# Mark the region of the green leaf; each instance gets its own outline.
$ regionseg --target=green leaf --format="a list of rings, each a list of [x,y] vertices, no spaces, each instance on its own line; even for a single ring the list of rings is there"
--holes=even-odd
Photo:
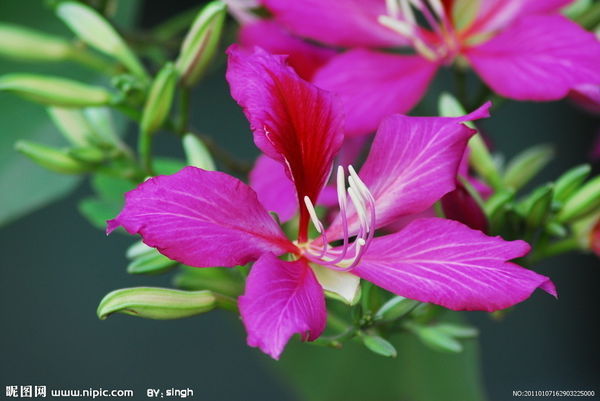
[[[365,346],[370,350],[375,353],[383,356],[396,358],[397,352],[394,346],[389,342],[383,338],[379,336],[375,335],[362,335],[361,338]]]
[[[183,318],[205,313],[214,309],[217,305],[217,298],[209,291],[183,291],[163,288],[143,287],[116,290],[106,295],[99,304],[97,311],[98,317],[103,320],[115,313],[119,313],[152,319],[162,320]]]
[[[504,185],[510,188],[518,189],[524,186],[542,170],[552,159],[554,155],[554,149],[549,145],[537,145],[526,150],[514,157],[507,166],[503,179]]]

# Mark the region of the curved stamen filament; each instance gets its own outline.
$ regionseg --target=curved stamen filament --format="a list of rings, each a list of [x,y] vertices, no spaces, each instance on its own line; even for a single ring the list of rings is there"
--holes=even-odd
[[[340,207],[340,217],[342,221],[343,243],[341,247],[334,249],[329,246],[325,230],[316,213],[314,206],[308,196],[303,199],[312,222],[317,231],[321,234],[320,244],[316,241],[307,245],[305,256],[312,261],[336,270],[346,271],[355,267],[368,247],[370,240],[374,237],[375,221],[375,200],[352,166],[349,166],[348,188],[346,185],[344,169],[340,166],[337,171],[337,187],[338,203]],[[350,242],[348,196],[352,204],[354,214],[354,222],[358,223],[357,232],[354,241]]]

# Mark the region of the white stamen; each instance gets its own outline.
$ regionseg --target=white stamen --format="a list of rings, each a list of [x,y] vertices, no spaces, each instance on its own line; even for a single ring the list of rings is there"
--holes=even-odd
[[[400,10],[398,6],[397,0],[386,0],[386,7],[388,14],[389,15],[395,18],[396,18],[400,15]]]
[[[309,197],[305,195],[304,200],[304,202],[308,211],[313,224],[319,233],[323,233],[323,226],[318,217],[315,210],[313,205]]]

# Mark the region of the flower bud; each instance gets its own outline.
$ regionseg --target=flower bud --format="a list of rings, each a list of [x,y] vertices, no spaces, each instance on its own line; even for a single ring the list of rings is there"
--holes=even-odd
[[[548,145],[537,145],[522,152],[513,158],[507,166],[503,179],[504,185],[510,188],[519,189],[525,185],[543,169],[554,156],[554,151],[552,147]]]
[[[600,175],[592,179],[565,201],[566,202],[556,218],[560,222],[572,221],[596,210],[600,207]]]
[[[548,184],[537,189],[519,205],[521,213],[525,218],[526,223],[530,229],[536,229],[541,226],[545,225],[547,219],[551,213],[554,189],[553,184]]]
[[[135,75],[144,80],[148,79],[147,73],[139,60],[112,26],[96,11],[92,8],[78,2],[70,1],[60,2],[56,9],[56,12],[58,16],[81,40],[97,50],[120,61],[124,65]]]
[[[95,106],[109,104],[112,99],[112,94],[101,87],[84,84],[79,82],[63,78],[30,74],[22,73],[14,73],[0,77],[0,90],[10,91],[26,98],[43,104],[64,107],[80,107]]]
[[[16,150],[20,152],[41,166],[55,172],[67,174],[77,174],[84,173],[91,170],[91,166],[74,158],[65,152],[48,146],[32,142],[23,140],[17,142],[15,145]]]
[[[412,323],[406,325],[407,329],[414,333],[421,341],[425,345],[434,350],[438,351],[454,353],[460,353],[463,349],[461,343],[456,340],[454,337],[443,330],[439,330],[436,326],[423,326]]]
[[[194,22],[184,41],[178,58],[176,62],[176,68],[181,78],[182,83],[186,86],[193,86],[206,70],[215,55],[221,35],[226,14],[226,5],[220,1],[213,1],[205,6],[199,13]]]
[[[64,108],[58,107],[49,107],[47,110],[50,117],[54,123],[68,141],[75,146],[87,146],[93,143],[93,130],[81,111],[77,109]]]
[[[75,159],[82,162],[92,164],[98,164],[103,162],[106,158],[104,152],[97,148],[92,146],[82,147],[72,148],[68,150],[68,154]]]
[[[413,310],[421,302],[399,296],[395,296],[388,301],[376,312],[375,317],[376,320],[393,321],[401,318],[405,316]]]
[[[0,23],[0,56],[5,56],[19,60],[43,62],[51,62],[68,60],[74,49],[72,44],[62,38],[16,25]]]
[[[198,167],[210,171],[216,170],[216,167],[212,158],[208,150],[205,145],[196,135],[188,133],[183,138],[183,145],[188,165]]]
[[[143,133],[147,134],[151,134],[159,129],[167,117],[172,105],[174,92],[177,81],[177,74],[172,64],[168,62],[161,70],[156,77],[153,82],[145,104],[140,125]]]
[[[183,318],[204,313],[213,310],[217,304],[217,298],[209,291],[185,291],[162,288],[141,287],[116,290],[106,295],[99,304],[97,311],[98,316],[102,321],[115,312],[146,318],[163,320]]]
[[[394,346],[389,342],[383,338],[379,336],[375,335],[370,335],[366,334],[361,336],[362,341],[366,348],[377,354],[388,357],[393,357],[394,359],[397,355],[397,352]]]
[[[582,185],[589,175],[591,171],[591,167],[586,164],[572,168],[560,176],[555,185],[555,201],[563,202],[573,194]]]

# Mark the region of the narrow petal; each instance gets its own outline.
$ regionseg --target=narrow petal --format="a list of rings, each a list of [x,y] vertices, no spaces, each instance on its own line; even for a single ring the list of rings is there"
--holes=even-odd
[[[315,74],[313,81],[319,87],[339,94],[344,102],[347,116],[346,121],[346,135],[359,135],[374,132],[383,118],[391,114],[408,112],[420,101],[437,69],[437,65],[420,56],[398,55],[362,49],[351,50],[333,58]]]
[[[375,238],[361,262],[352,272],[356,275],[396,294],[424,302],[435,303],[454,310],[476,310],[493,311],[509,307],[526,299],[538,288],[556,296],[554,285],[548,278],[508,261],[523,256],[531,249],[525,241],[505,241],[499,237],[490,237],[454,221],[435,218],[417,220],[400,232],[382,237]]]
[[[377,132],[368,157],[359,174],[375,199],[376,226],[381,227],[389,225],[401,217],[421,212],[429,208],[444,195],[456,188],[456,175],[468,141],[475,131],[465,126],[464,122],[488,116],[489,102],[469,115],[457,118],[413,117],[394,115],[385,119]],[[328,238],[342,238],[342,218],[337,218],[329,229]],[[360,220],[352,207],[348,219],[350,232],[357,232]]]
[[[292,218],[298,211],[298,201],[295,188],[289,177],[287,176],[283,167],[280,163],[262,154],[257,160],[253,169],[250,173],[249,179],[250,185],[256,192],[259,200],[264,207],[269,211],[277,213],[281,222],[286,222]]]
[[[292,68],[287,65],[283,56],[274,56],[259,48],[255,48],[251,54],[233,45],[228,51],[229,59],[227,78],[230,84],[232,95],[243,108],[252,128],[257,146],[268,156],[281,162],[287,169],[287,173],[294,183],[300,202],[306,195],[315,203],[331,172],[334,158],[340,148],[344,138],[342,112],[334,96],[299,78]],[[300,223],[301,231],[300,236],[301,240],[306,240],[306,229],[309,217],[305,208],[301,208]]]
[[[403,37],[385,27],[378,22],[378,17],[386,13],[385,0],[293,0],[262,0],[278,21],[295,34],[331,45],[350,47],[357,46],[380,47],[394,47],[407,43]]]
[[[247,280],[245,294],[239,298],[240,313],[248,334],[247,342],[251,346],[258,347],[264,352],[274,358],[278,359],[287,342],[294,334],[299,333],[304,340],[312,341],[319,337],[325,327],[326,321],[326,309],[323,290],[317,281],[310,267],[303,261],[288,262],[280,260],[272,254],[264,254],[253,266]]]
[[[570,90],[581,84],[600,84],[600,43],[596,37],[562,16],[531,16],[522,18],[493,39],[478,46],[465,50],[465,54],[476,71],[493,90],[503,96],[519,100],[535,100],[542,101],[555,100],[565,97]]]
[[[255,192],[244,183],[235,178],[219,172],[206,171],[195,167],[187,167],[174,175],[151,178],[126,194],[125,207],[115,219],[108,221],[108,233],[122,225],[130,234],[140,234],[144,242],[174,260],[195,267],[231,266],[242,265],[257,259],[266,252],[278,254],[295,251],[294,247],[258,200]]]
[[[258,46],[266,50],[271,54],[288,55],[288,59],[289,65],[293,67],[300,77],[310,81],[316,70],[326,63],[332,56],[337,53],[333,50],[318,46],[301,39],[293,36],[279,24],[272,20],[258,20],[258,21],[248,24],[242,26],[239,32],[239,43],[246,48],[251,48]]]

